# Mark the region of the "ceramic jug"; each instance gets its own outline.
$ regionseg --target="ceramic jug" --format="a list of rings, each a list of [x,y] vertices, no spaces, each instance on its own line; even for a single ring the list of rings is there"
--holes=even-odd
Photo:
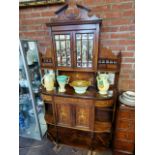
[[[52,69],[51,71],[50,71],[44,75],[41,81],[42,85],[46,88],[47,91],[52,91],[54,89],[54,85],[55,75]]]
[[[97,84],[99,91],[100,94],[106,95],[109,88],[108,75],[106,74],[101,74],[99,71],[97,78],[96,77],[97,81]]]
[[[59,85],[59,87],[58,91],[61,92],[65,92],[66,91],[65,86],[69,81],[69,77],[65,75],[59,75],[61,76],[57,76],[57,80]]]

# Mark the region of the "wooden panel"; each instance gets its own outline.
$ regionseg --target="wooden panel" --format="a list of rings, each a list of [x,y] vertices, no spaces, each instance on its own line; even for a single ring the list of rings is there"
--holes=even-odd
[[[100,101],[95,101],[95,106],[98,107],[109,107],[113,106],[114,103],[113,100],[104,100]]]
[[[49,95],[41,94],[42,99],[43,101],[52,102],[52,97]]]
[[[71,31],[80,30],[95,30],[96,29],[96,25],[94,24],[87,24],[83,25],[74,25],[60,26],[53,26],[52,29],[53,32],[59,31],[57,32],[64,31],[68,31],[73,30]]]
[[[90,126],[92,122],[89,121],[91,121],[91,117],[94,117],[90,114],[92,114],[92,110],[94,109],[84,106],[86,107],[82,106],[76,106],[76,110],[75,111],[76,115],[75,119],[76,117],[76,123],[75,124],[77,127],[90,128],[92,127]]]
[[[95,108],[95,119],[96,121],[107,122],[112,122],[112,116],[113,112],[112,109],[106,108]]]
[[[86,99],[72,98],[63,97],[59,97],[55,96],[54,99],[54,100],[57,104],[61,103],[59,104],[63,103],[64,104],[68,104],[68,103],[76,105],[76,104],[80,105],[78,104],[84,104],[86,106],[91,106],[93,102],[92,100]]]
[[[54,61],[52,60],[54,60],[53,56],[52,52],[53,53],[50,48],[49,45],[42,45],[47,47],[42,47],[39,51],[39,57],[41,65],[41,67],[54,67]]]
[[[64,104],[72,103],[76,103],[77,101],[77,99],[75,98],[71,98],[59,97],[55,96],[54,99],[54,100],[57,104],[61,103],[59,104],[63,103]]]
[[[120,151],[120,152],[123,151],[128,153],[126,154],[133,154],[135,146],[135,120],[134,122],[135,116],[135,109],[133,107],[129,107],[124,105],[122,105],[121,102],[117,109],[116,118],[116,123],[115,127],[114,140],[113,145],[114,143],[114,149]]]
[[[53,116],[47,113],[46,113],[44,117],[45,120],[47,124],[54,124],[54,121]]]
[[[45,110],[46,112],[44,117],[46,122],[49,124],[53,124],[54,122],[53,108],[53,104],[51,104],[45,103]]]
[[[59,70],[59,74],[61,75],[65,75],[69,76],[69,83],[75,80],[85,80],[90,81],[92,85],[95,85],[96,81],[95,73],[83,72],[66,72],[62,71],[60,72]]]
[[[133,153],[134,149],[134,143],[129,141],[122,141],[118,140],[116,141],[115,142],[115,149],[128,152]],[[132,150],[132,151],[131,152],[131,150]]]
[[[56,106],[57,120],[57,124],[59,125],[63,124],[61,125],[66,125],[71,126],[71,108],[69,104],[57,104],[56,102]]]
[[[95,125],[95,132],[111,132],[112,123],[108,122],[97,122],[96,120]]]
[[[66,144],[72,146],[74,146],[84,148],[90,149],[92,144],[93,149],[96,150],[104,150],[108,148],[110,143],[110,134],[108,133],[96,133],[95,132],[93,141],[92,142],[91,136],[91,132],[77,130],[75,129],[66,128],[62,127],[58,127],[59,143]],[[51,126],[48,128],[48,132],[51,136],[55,136],[51,138],[53,139],[57,139],[56,132],[57,132],[54,127],[54,126],[49,125]]]

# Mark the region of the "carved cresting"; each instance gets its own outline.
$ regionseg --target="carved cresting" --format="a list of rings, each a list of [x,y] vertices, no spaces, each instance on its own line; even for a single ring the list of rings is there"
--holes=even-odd
[[[55,20],[56,22],[61,21],[65,21],[63,20],[67,21],[68,19],[68,21],[73,20],[82,20],[80,19],[87,20],[92,20],[97,19],[99,18],[94,15],[92,15],[91,10],[83,6],[83,1],[81,0],[77,1],[79,0],[68,0],[66,4],[57,11],[55,12],[56,16],[53,18],[51,18],[51,20],[52,24]]]
[[[65,12],[65,16],[70,19],[75,19],[80,18],[80,13],[79,9],[76,5],[77,0],[71,0],[67,3],[69,4],[68,7],[68,8]]]

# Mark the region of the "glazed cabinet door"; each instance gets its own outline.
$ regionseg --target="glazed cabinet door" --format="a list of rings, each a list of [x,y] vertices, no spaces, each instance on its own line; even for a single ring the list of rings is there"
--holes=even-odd
[[[71,120],[72,122],[71,115],[71,108],[70,104],[56,103],[56,112],[57,118],[56,116],[57,120],[57,124],[60,125],[71,126]]]
[[[83,70],[85,69],[90,70],[94,70],[95,68],[95,62],[97,53],[94,52],[96,52],[95,49],[95,31],[78,31],[74,33],[75,41],[74,39],[75,43],[75,46],[74,67],[80,70],[80,69]]]
[[[53,35],[53,39],[55,50],[54,48],[55,52],[55,57],[56,67],[59,68],[71,68],[72,66],[72,55],[71,50],[72,52],[72,46],[71,42],[72,34],[71,32],[55,32]]]

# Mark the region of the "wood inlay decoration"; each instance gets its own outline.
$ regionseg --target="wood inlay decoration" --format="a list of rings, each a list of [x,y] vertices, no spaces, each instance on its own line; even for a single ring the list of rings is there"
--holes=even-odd
[[[79,126],[88,128],[89,126],[89,116],[90,118],[89,112],[90,112],[89,108],[77,107],[76,110],[76,126]]]

